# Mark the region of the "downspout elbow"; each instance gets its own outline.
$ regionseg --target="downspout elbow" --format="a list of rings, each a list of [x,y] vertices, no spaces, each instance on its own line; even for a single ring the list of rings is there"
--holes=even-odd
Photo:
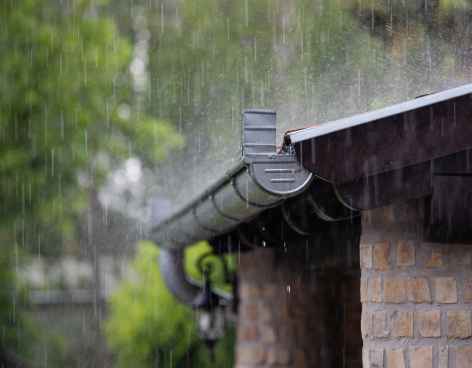
[[[176,298],[181,302],[188,305],[194,305],[195,302],[201,290],[201,288],[190,281],[186,276],[184,265],[184,249],[170,249],[162,247],[159,254],[159,267],[166,286]]]

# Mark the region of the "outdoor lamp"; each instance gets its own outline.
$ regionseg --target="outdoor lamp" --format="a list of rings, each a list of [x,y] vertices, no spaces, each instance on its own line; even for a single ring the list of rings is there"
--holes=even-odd
[[[211,281],[207,274],[210,272],[205,272],[205,283],[200,294],[196,299],[193,305],[196,312],[198,331],[200,337],[213,355],[213,349],[216,341],[224,336],[226,322],[225,319],[225,308],[220,303],[220,297],[212,291]]]
[[[208,347],[212,349],[216,341],[224,336],[225,326],[225,315],[224,308],[220,307],[217,307],[211,311],[201,310],[197,312],[198,323],[198,327],[199,335]]]

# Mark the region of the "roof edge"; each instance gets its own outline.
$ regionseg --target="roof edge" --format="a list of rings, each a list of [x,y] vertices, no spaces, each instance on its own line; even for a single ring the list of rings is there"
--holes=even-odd
[[[176,249],[183,248],[201,240],[211,239],[217,236],[227,233],[264,210],[279,204],[283,200],[298,194],[308,187],[313,176],[311,172],[305,169],[298,160],[294,150],[276,152],[275,121],[275,112],[268,110],[251,110],[244,111],[243,118],[242,156],[238,163],[215,183],[175,213],[162,221],[158,221],[159,207],[153,206],[151,219],[155,223],[151,230],[150,238],[161,246]]]
[[[286,133],[285,142],[293,144],[339,131],[368,123],[385,118],[421,108],[434,104],[470,94],[472,93],[472,83],[441,92],[419,97],[415,99],[393,105],[380,109],[359,114],[349,117],[340,119],[310,127]]]

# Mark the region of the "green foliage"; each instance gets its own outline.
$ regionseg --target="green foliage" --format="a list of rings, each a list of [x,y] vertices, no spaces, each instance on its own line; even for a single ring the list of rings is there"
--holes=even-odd
[[[166,157],[171,150],[182,145],[182,139],[169,123],[140,113],[135,107],[135,97],[128,69],[132,56],[132,48],[127,39],[121,37],[113,21],[102,13],[102,2],[87,0],[6,0],[0,2],[0,233],[3,258],[16,246],[25,249],[34,247],[39,252],[53,250],[57,254],[63,247],[64,239],[77,242],[77,218],[86,203],[89,187],[98,187],[109,171],[131,156],[136,156],[149,166]],[[0,314],[3,347],[10,353],[26,357],[26,347],[35,339],[28,335],[22,305],[16,302],[14,269],[5,265],[0,268],[1,301]],[[126,114],[120,113],[124,107],[130,111]]]
[[[153,245],[146,243],[140,246],[138,255],[133,263],[132,268],[135,274],[133,278],[124,282],[111,299],[110,319],[107,325],[107,334],[110,344],[118,353],[120,365],[124,367],[128,366],[145,367],[147,362],[156,355],[161,355],[158,350],[167,351],[177,359],[181,358],[187,349],[187,344],[192,344],[195,338],[193,328],[190,324],[186,323],[191,316],[190,311],[175,302],[170,294],[163,286],[157,265],[158,250]]]
[[[62,366],[66,363],[64,360],[64,342],[60,337],[48,333],[48,331],[40,331],[39,326],[30,315],[24,313],[24,309],[28,307],[27,287],[20,282],[17,277],[16,269],[27,256],[17,247],[4,247],[0,255],[0,296],[0,324],[1,328],[0,349],[0,366],[4,367],[17,366],[33,366],[34,357],[35,355],[34,344],[39,345],[42,343],[48,346],[51,358],[49,360],[50,366]]]
[[[441,10],[445,11],[449,11],[457,9],[464,10],[468,10],[471,8],[472,4],[467,0],[439,0],[439,6]]]
[[[127,69],[131,59],[130,44],[120,36],[113,22],[105,17],[93,14],[101,9],[89,1],[72,1],[63,7],[46,6],[43,0],[5,0],[0,5],[0,96],[0,188],[0,222],[14,219],[16,214],[46,207],[48,216],[59,218],[68,209],[63,206],[64,200],[71,201],[77,192],[79,171],[86,172],[96,180],[110,167],[101,167],[95,159],[98,155],[107,156],[115,163],[131,155],[140,156],[148,165],[164,158],[171,148],[181,145],[182,141],[169,124],[140,114],[133,110],[133,93]],[[130,114],[125,115],[119,113],[120,106],[130,106]]]
[[[0,326],[2,326],[2,335],[0,341],[0,355],[4,360],[3,356],[16,353],[18,351],[24,352],[24,346],[22,346],[22,339],[28,340],[27,335],[31,335],[31,331],[27,327],[27,322],[22,315],[18,313],[19,308],[25,303],[24,295],[18,290],[15,272],[15,264],[18,260],[17,256],[10,247],[0,253],[0,285],[3,285],[0,289]]]
[[[148,242],[140,242],[138,253],[132,264],[132,276],[127,280],[123,281],[116,293],[112,296],[110,304],[110,316],[106,325],[106,333],[108,341],[111,347],[117,354],[120,367],[152,367],[154,363],[168,367],[185,367],[190,366],[207,367],[211,366],[220,367],[231,367],[234,337],[232,333],[217,347],[215,364],[211,364],[209,354],[202,345],[196,334],[192,312],[189,308],[177,302],[165,286],[157,266],[158,248]],[[200,276],[195,268],[197,258],[202,254],[209,251],[209,246],[204,243],[190,248],[186,255],[186,265],[193,265],[192,269],[187,270],[192,276]],[[216,275],[216,279],[221,279],[221,275]]]

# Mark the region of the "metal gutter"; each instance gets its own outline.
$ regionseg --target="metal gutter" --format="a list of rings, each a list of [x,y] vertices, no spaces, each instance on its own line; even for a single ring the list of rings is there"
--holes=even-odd
[[[185,275],[183,249],[201,240],[209,240],[232,230],[267,209],[277,205],[282,201],[299,193],[309,186],[313,174],[302,167],[293,150],[276,151],[276,113],[268,110],[246,110],[243,115],[242,157],[236,165],[199,196],[170,217],[158,223],[159,208],[153,208],[152,217],[156,223],[151,232],[151,239],[161,247],[159,262],[165,284],[176,298],[187,305],[196,306],[204,289]],[[232,297],[212,291],[213,296],[221,304],[227,303]]]
[[[311,182],[312,174],[301,166],[293,150],[276,151],[276,144],[275,130],[276,116],[275,112],[267,110],[246,110],[243,115],[243,139],[241,160],[212,186],[169,218],[154,226],[151,231],[151,239],[162,247],[172,249],[181,249],[198,241],[210,239],[230,231],[266,209],[277,205],[282,201],[303,191]]]
[[[365,124],[378,120],[394,116],[442,102],[470,94],[472,93],[472,83],[462,86],[441,92],[419,97],[415,99],[397,104],[381,109],[356,115],[351,117],[341,119],[302,129],[287,133],[286,138],[289,143],[293,144],[308,140],[346,129]]]

